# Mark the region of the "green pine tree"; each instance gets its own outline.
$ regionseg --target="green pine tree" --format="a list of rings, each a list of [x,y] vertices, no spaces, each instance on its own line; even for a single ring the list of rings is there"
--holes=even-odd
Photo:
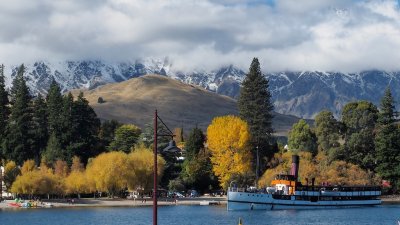
[[[60,123],[60,129],[64,131],[60,134],[58,138],[60,139],[61,145],[62,150],[66,152],[64,154],[68,156],[66,160],[66,161],[70,162],[72,161],[70,161],[75,154],[76,148],[79,148],[75,146],[74,145],[75,139],[74,134],[78,128],[78,126],[74,121],[74,99],[72,94],[68,93],[67,95],[63,96],[63,101]]]
[[[6,127],[8,119],[10,112],[9,106],[8,93],[5,88],[5,86],[4,65],[0,65],[0,142],[1,144],[4,140],[6,135]],[[0,158],[4,158],[2,156],[3,150],[0,150]]]
[[[61,94],[61,90],[58,83],[53,79],[48,92],[46,99],[47,108],[48,120],[48,128],[49,136],[52,132],[53,133],[58,136],[60,136],[63,131],[62,130],[62,124],[61,126],[62,120],[63,98]]]
[[[61,93],[61,89],[58,83],[53,79],[51,84],[46,98],[47,112],[48,134],[49,139],[48,139],[45,152],[45,157],[48,162],[52,163],[59,159],[66,161],[70,161],[73,155],[67,147],[70,143],[72,130],[72,117],[71,115],[73,98],[71,94],[63,97]]]
[[[189,188],[192,188],[203,192],[210,189],[210,187],[218,187],[218,183],[216,177],[212,171],[212,165],[210,159],[210,153],[205,150],[204,144],[205,140],[205,136],[202,131],[202,130],[196,127],[192,129],[185,143],[185,149],[186,153],[185,160],[182,165],[182,170],[180,174],[180,177]]]
[[[58,160],[62,160],[66,161],[69,156],[68,155],[67,156],[65,151],[63,151],[61,146],[60,141],[57,136],[54,132],[51,133],[46,146],[46,150],[42,153],[42,158],[44,158],[46,162],[52,164]]]
[[[274,154],[271,144],[273,143],[272,132],[273,134],[272,123],[273,114],[272,113],[274,107],[271,101],[271,95],[269,91],[269,82],[261,71],[259,62],[257,58],[254,58],[250,66],[249,72],[242,83],[240,94],[238,101],[238,105],[240,117],[248,123],[252,139],[252,145],[254,164],[256,166],[257,150],[259,153],[259,159],[266,159]],[[261,172],[266,169],[267,160],[260,160],[260,166],[259,168]]]
[[[26,160],[34,157],[32,146],[33,142],[32,136],[30,132],[32,127],[32,115],[31,100],[32,98],[30,94],[23,75],[25,71],[24,65],[22,65],[18,68],[18,72],[12,84],[12,101],[11,114],[7,126],[6,130],[7,134],[5,139],[3,143],[3,147],[5,152],[5,156],[9,159],[14,161],[20,165]]]
[[[395,121],[395,117],[397,113],[395,111],[395,104],[390,88],[386,88],[383,98],[381,100],[380,107],[380,111],[378,115],[378,119],[377,121],[379,125],[389,125],[394,123]]]
[[[204,149],[205,136],[202,131],[202,130],[196,127],[192,129],[186,142],[185,143],[186,159],[189,160],[197,156],[200,151],[200,150]]]
[[[20,91],[22,87],[25,83],[24,77],[23,76],[25,72],[25,67],[23,63],[22,65],[17,68],[17,71],[15,76],[12,82],[12,85],[10,89],[10,102],[12,105],[14,104],[19,91]]]
[[[400,176],[400,129],[395,123],[395,103],[392,96],[391,92],[389,88],[387,88],[383,97],[381,100],[379,117],[378,121],[377,132],[375,139],[376,155],[375,163],[376,161],[376,171],[381,175],[383,179],[389,180],[395,189],[400,188],[400,184],[399,180]]]
[[[89,106],[89,102],[85,99],[82,91],[78,96],[76,101],[73,102],[72,107],[72,125],[71,123],[72,131],[71,140],[69,141],[70,145],[66,148],[71,149],[72,154],[81,157],[82,162],[86,163],[89,158],[94,156],[98,154],[98,150],[99,148],[97,144],[99,141],[98,135],[100,128],[101,124],[95,112],[91,106]],[[66,103],[64,110],[68,110],[69,104],[70,103]],[[70,100],[66,102],[70,102],[71,97],[69,97]]]
[[[106,150],[106,147],[110,145],[110,143],[114,140],[115,136],[115,130],[119,127],[123,125],[123,124],[115,120],[107,120],[103,122],[102,123],[100,129],[99,138],[101,143],[100,150],[101,152]]]
[[[40,93],[34,101],[33,106],[33,118],[32,131],[34,143],[33,142],[34,158],[37,164],[41,163],[40,162],[42,152],[44,152],[45,151],[48,140],[49,134],[48,136],[47,108],[46,103],[44,99]]]

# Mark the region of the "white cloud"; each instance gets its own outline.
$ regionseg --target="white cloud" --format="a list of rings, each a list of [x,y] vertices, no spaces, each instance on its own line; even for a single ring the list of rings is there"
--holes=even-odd
[[[358,1],[340,0],[266,0],[267,4],[263,4],[264,0],[211,0],[207,1],[185,0],[134,0],[93,0],[89,1],[71,0],[15,0],[11,3],[0,0],[2,4],[0,11],[0,61],[13,64],[44,60],[100,59],[116,61],[123,61],[146,57],[168,57],[173,61],[175,69],[214,68],[224,65],[231,64],[247,69],[253,57],[259,57],[263,69],[268,71],[291,70],[322,70],[355,71],[371,69],[400,70],[400,50],[400,15],[398,2],[393,0]]]

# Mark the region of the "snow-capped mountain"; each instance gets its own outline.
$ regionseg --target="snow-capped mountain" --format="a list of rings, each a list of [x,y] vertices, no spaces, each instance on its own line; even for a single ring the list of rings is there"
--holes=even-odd
[[[83,88],[92,89],[100,85],[109,83],[125,81],[125,80],[147,74],[153,73],[165,75],[168,70],[169,64],[162,62],[164,61],[147,59],[145,60],[132,62],[106,63],[98,60],[94,61],[76,61],[54,62],[46,62],[42,61],[31,64],[25,64],[26,69],[25,76],[32,93],[47,93],[47,91],[53,78],[59,83],[63,91],[65,92],[72,89]],[[16,75],[18,67],[14,66],[4,68],[6,69],[6,76],[10,74],[7,84],[10,85],[13,78]],[[11,69],[8,74],[7,69]]]
[[[319,112],[324,109],[331,110],[338,118],[344,105],[351,101],[360,100],[366,100],[370,101],[379,107],[380,101],[386,88],[390,87],[395,100],[400,100],[400,72],[370,71],[365,71],[358,73],[350,74],[334,72],[292,72],[269,74],[270,86],[276,110],[281,113],[286,114],[291,114],[306,118],[312,118]],[[396,108],[399,108],[399,103]]]
[[[240,84],[245,76],[245,72],[233,66],[222,67],[216,70],[194,70],[188,73],[179,71],[166,59],[160,60],[148,59],[131,62],[107,63],[99,60],[95,61],[39,62],[26,66],[26,78],[32,93],[47,93],[52,77],[60,84],[63,91],[80,88],[92,89],[104,84],[124,81],[131,78],[149,74],[158,74],[168,76],[186,83],[198,85],[215,92],[237,98],[239,94]],[[343,106],[350,101],[359,100],[368,100],[378,105],[386,87],[390,86],[395,100],[400,101],[400,72],[370,71],[350,74],[335,72],[292,72],[266,73],[270,83],[270,90],[272,94],[276,112],[289,114],[305,118],[312,118],[320,111],[324,109],[331,110],[336,116],[340,116],[340,112]],[[12,80],[16,73],[17,67],[6,66],[6,78],[7,86],[11,85]]]

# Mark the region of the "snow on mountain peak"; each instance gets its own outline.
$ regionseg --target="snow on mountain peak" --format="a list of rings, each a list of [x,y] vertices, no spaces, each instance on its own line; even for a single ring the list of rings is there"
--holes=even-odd
[[[92,89],[104,84],[124,81],[129,79],[147,74],[158,74],[171,77],[186,83],[200,86],[211,91],[237,98],[240,90],[240,85],[244,78],[246,73],[232,65],[225,66],[215,70],[210,71],[203,69],[194,70],[190,72],[182,72],[175,68],[167,58],[161,59],[146,58],[130,62],[109,63],[98,60],[92,61],[88,60],[56,62],[41,61],[31,64],[27,64],[25,74],[28,86],[34,95],[38,93],[46,94],[53,78],[60,84],[62,90],[66,92],[72,89],[83,88]],[[265,75],[269,80],[269,86],[273,99],[276,111],[281,113],[290,114],[305,118],[311,118],[324,109],[330,109],[336,116],[340,115],[341,109],[347,102],[362,99],[368,100],[378,105],[385,89],[389,84],[395,99],[400,99],[400,72],[366,71],[351,74],[336,72],[301,71],[303,72],[290,72],[266,73]],[[16,74],[17,66],[6,66],[5,70],[6,80],[6,86],[10,87],[13,78]]]

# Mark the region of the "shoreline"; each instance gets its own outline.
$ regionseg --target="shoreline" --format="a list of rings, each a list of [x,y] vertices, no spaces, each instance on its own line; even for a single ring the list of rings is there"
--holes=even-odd
[[[400,195],[383,195],[381,196],[382,204],[400,204]]]
[[[74,199],[74,203],[67,202],[67,199],[56,200],[58,199],[43,200],[43,204],[38,204],[38,208],[59,208],[82,207],[144,207],[148,206],[149,207],[153,205],[153,200],[150,198],[130,200],[132,199],[110,199],[106,198],[94,199],[89,199],[83,198],[81,199]],[[199,197],[197,198],[180,198],[175,200],[173,199],[166,199],[164,198],[158,199],[158,206],[190,205],[201,205],[201,202],[205,203],[210,201],[211,205],[227,205],[226,197]],[[0,209],[18,209],[24,207],[14,207],[9,205],[9,203],[14,203],[14,200],[7,200],[0,203]],[[46,204],[51,204],[51,207],[46,207]]]
[[[38,208],[61,208],[84,207],[150,207],[153,205],[153,201],[151,198],[139,199],[131,200],[133,199],[124,199],[116,198],[118,199],[100,198],[96,199],[88,198],[84,198],[80,199],[74,199],[75,201],[73,204],[64,199],[57,200],[57,199],[44,200],[42,206],[40,203]],[[158,206],[164,206],[187,205],[201,205],[205,206],[212,205],[226,205],[227,201],[226,197],[198,197],[196,198],[179,198],[175,200],[171,199],[162,198],[158,200]],[[382,205],[400,204],[400,195],[390,195],[388,196],[381,196]],[[23,209],[23,207],[13,207],[8,204],[10,203],[14,203],[14,200],[7,200],[0,203],[0,209]],[[45,204],[51,204],[51,207],[46,207]]]

